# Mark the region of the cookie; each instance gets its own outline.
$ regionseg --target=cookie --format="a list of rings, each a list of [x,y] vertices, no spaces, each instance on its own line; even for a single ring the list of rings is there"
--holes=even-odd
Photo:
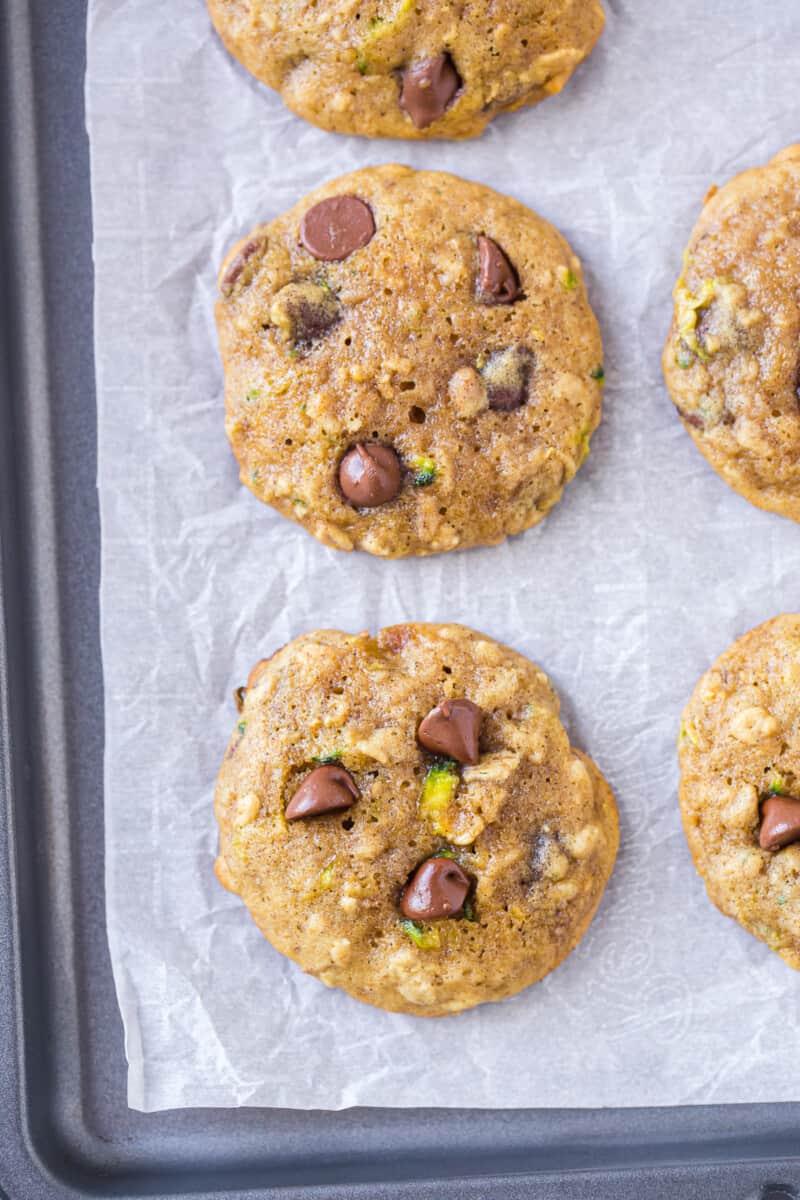
[[[714,904],[775,951],[789,966],[800,970],[800,614],[778,616],[738,639],[700,680],[683,714],[679,742],[681,775],[680,800],[684,828],[696,867]]]
[[[754,505],[800,521],[800,307],[796,296],[800,267],[800,144],[785,150],[765,166],[745,172],[709,195],[686,251],[683,273],[676,286],[674,318],[663,356],[664,373],[670,394],[696,446],[725,481]]]
[[[388,557],[426,554],[479,544],[494,544],[535,524],[552,508],[588,453],[590,438],[600,419],[603,375],[601,341],[577,259],[553,227],[512,199],[449,175],[386,165],[359,171],[329,183],[234,247],[221,269],[217,319],[225,371],[227,432],[247,488],[330,546]]]
[[[410,138],[465,138],[478,135],[497,114],[538,102],[560,91],[579,64],[589,55],[602,31],[605,17],[599,0],[524,0],[473,0],[469,5],[451,0],[435,3],[412,0],[348,0],[311,6],[304,0],[209,0],[210,15],[227,49],[256,77],[278,91],[292,112],[327,130],[371,136]]]
[[[242,711],[218,779],[215,808],[220,830],[219,881],[242,899],[264,936],[305,971],[373,1006],[423,1016],[445,1015],[512,995],[551,972],[575,947],[588,927],[612,870],[618,842],[617,814],[612,793],[596,766],[572,746],[558,716],[559,700],[546,674],[516,652],[460,625],[407,624],[384,629],[375,637],[326,630],[305,634],[257,665],[239,696]]]

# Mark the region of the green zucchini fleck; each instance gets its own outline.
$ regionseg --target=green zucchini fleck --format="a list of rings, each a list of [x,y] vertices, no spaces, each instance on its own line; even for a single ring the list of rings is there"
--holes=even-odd
[[[419,804],[420,814],[429,820],[434,833],[445,838],[448,833],[446,818],[447,811],[457,791],[460,777],[457,764],[451,760],[444,759],[436,761],[430,768],[425,779]]]
[[[768,787],[764,797],[778,796],[785,795],[787,791],[786,779],[781,775],[774,772],[769,781]]]
[[[342,755],[341,751],[335,750],[312,758],[312,761],[321,765],[328,765],[342,762],[341,761]]]
[[[413,487],[425,487],[430,485],[435,481],[437,473],[437,467],[433,460],[425,456],[417,456],[412,461],[413,474],[411,481]]]
[[[415,944],[419,949],[438,949],[441,944],[441,936],[438,929],[434,927],[426,929],[411,919],[404,919],[400,921],[401,927],[406,934]]]

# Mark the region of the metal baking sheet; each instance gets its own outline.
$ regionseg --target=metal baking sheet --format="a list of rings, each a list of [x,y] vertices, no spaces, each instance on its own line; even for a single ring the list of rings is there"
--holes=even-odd
[[[91,313],[92,285],[88,152],[83,122],[84,10],[83,0],[6,0],[0,11],[0,568],[0,781],[4,813],[0,826],[0,1199],[41,1200],[71,1196],[376,1200],[474,1200],[791,1200],[800,1196],[800,1104],[629,1110],[470,1111],[356,1110],[331,1113],[207,1109],[146,1116],[126,1109],[125,1060],[105,941],[102,880],[102,700],[97,597],[99,556]]]

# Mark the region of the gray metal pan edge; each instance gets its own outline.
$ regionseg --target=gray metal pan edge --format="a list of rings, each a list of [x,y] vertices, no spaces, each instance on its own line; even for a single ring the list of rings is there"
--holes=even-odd
[[[0,1200],[37,1200],[73,1196],[292,1197],[296,1200],[413,1200],[425,1198],[567,1200],[783,1200],[800,1195],[800,1105],[650,1110],[479,1112],[475,1111],[351,1110],[340,1113],[196,1110],[145,1116],[126,1109],[123,1043],[105,941],[102,883],[102,683],[98,626],[99,524],[95,483],[95,406],[93,389],[91,223],[83,97],[85,6],[83,0],[5,0],[0,12],[0,598],[0,779],[4,818],[0,825]]]

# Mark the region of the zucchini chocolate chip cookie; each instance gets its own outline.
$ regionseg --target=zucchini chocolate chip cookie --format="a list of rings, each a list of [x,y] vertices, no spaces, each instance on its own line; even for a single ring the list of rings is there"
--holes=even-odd
[[[709,195],[686,250],[684,269],[675,290],[675,312],[663,359],[664,373],[673,400],[695,444],[725,481],[754,505],[800,521],[800,304],[797,297],[800,274],[800,145],[790,146],[765,166],[745,172]]]
[[[376,1007],[425,1016],[445,1015],[514,994],[551,972],[577,945],[592,919],[613,867],[618,841],[617,813],[611,790],[592,761],[572,747],[558,716],[559,700],[546,674],[519,654],[460,625],[408,624],[383,629],[376,637],[321,630],[298,638],[256,666],[238,696],[242,711],[219,776],[215,798],[221,845],[216,870],[220,882],[241,897],[262,932],[278,950],[324,982]]]
[[[601,343],[576,256],[552,226],[512,199],[449,175],[385,166],[366,169],[327,184],[270,224],[258,228],[231,251],[221,270],[217,316],[226,382],[227,431],[246,487],[330,546],[395,558],[498,542],[541,521],[588,454],[589,440],[600,419],[603,376]]]
[[[684,827],[694,861],[714,904],[775,951],[790,966],[800,971],[800,614],[778,616],[736,640],[700,680],[683,714],[679,743],[681,773],[680,800]]]
[[[277,90],[293,112],[324,129],[370,136],[413,138],[464,138],[478,135],[496,114],[536,103],[561,90],[578,65],[589,55],[602,31],[605,16],[598,0],[454,0],[330,0],[316,5],[304,0],[208,0],[212,19],[227,49],[260,80]]]

